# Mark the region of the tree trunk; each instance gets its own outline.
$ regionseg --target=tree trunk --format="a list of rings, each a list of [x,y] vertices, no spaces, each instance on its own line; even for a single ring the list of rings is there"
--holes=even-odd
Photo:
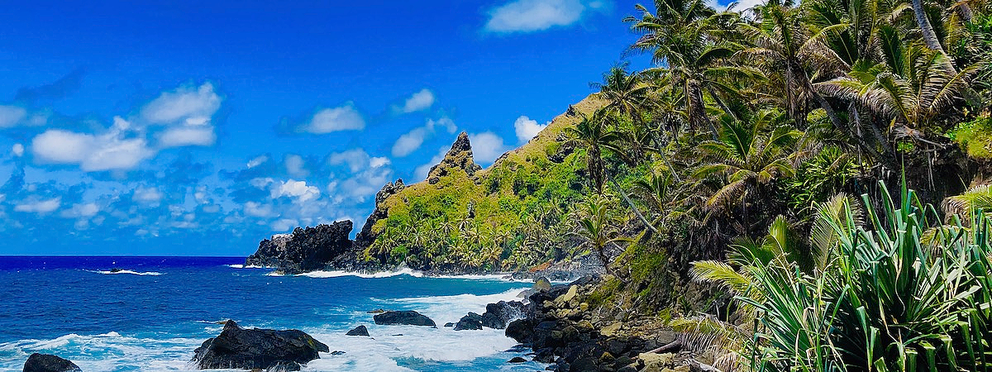
[[[690,82],[688,86],[689,92],[688,99],[691,109],[690,114],[691,112],[690,121],[694,116],[696,120],[701,120],[710,128],[713,140],[718,142],[719,138],[719,132],[717,128],[709,118],[705,111],[705,103],[703,99],[702,90],[699,86],[699,82]]]
[[[920,27],[923,39],[929,49],[943,53],[945,53],[926,14],[922,0],[912,0],[911,2],[918,25]]]

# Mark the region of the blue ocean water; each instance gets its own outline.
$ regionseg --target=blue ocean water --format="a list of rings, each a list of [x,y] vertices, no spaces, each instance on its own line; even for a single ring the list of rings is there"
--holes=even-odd
[[[369,309],[417,310],[439,323],[455,322],[469,311],[483,313],[486,303],[515,298],[529,283],[504,281],[494,277],[428,278],[410,272],[374,277],[358,277],[335,272],[312,273],[306,276],[276,276],[270,269],[240,268],[243,258],[138,257],[0,257],[0,371],[19,371],[31,352],[52,353],[72,360],[85,371],[172,371],[193,370],[189,361],[200,342],[219,333],[224,319],[234,319],[244,327],[300,329],[345,355],[323,354],[304,369],[308,371],[539,371],[546,367],[537,363],[507,364],[508,360],[523,353],[509,351],[516,343],[498,330],[456,332],[444,327],[375,326]],[[373,338],[343,336],[346,331],[362,323],[368,327]]]

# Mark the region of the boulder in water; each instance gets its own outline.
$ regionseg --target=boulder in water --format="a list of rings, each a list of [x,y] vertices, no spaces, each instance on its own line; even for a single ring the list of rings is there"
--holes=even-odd
[[[436,323],[429,318],[415,311],[388,311],[374,316],[374,322],[378,325],[402,325],[425,326],[436,327]]]
[[[370,336],[370,335],[367,328],[363,325],[359,325],[359,326],[351,330],[346,333],[346,336],[366,336],[366,337]]]
[[[476,313],[470,312],[469,314],[463,317],[458,321],[454,327],[454,331],[471,330],[482,330],[482,316]]]
[[[296,330],[245,329],[230,319],[225,324],[222,332],[217,337],[206,340],[195,352],[193,359],[199,369],[268,369],[275,368],[280,371],[299,370],[300,365],[319,358],[319,352],[329,352],[328,346],[314,339],[304,332]]]
[[[79,367],[70,361],[54,355],[35,353],[30,355],[23,367],[23,372],[77,372],[82,370]]]

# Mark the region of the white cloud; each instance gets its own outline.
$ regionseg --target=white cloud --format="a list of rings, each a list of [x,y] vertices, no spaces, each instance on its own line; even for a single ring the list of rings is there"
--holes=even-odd
[[[365,126],[365,120],[350,101],[344,105],[339,107],[320,110],[313,117],[310,122],[303,127],[302,130],[308,132],[316,134],[324,134],[338,131],[355,130],[362,130]]]
[[[32,142],[32,151],[37,158],[44,162],[60,164],[78,164],[83,171],[127,170],[136,167],[140,162],[153,156],[155,152],[148,148],[146,141],[142,138],[132,138],[128,134],[129,122],[117,117],[113,126],[105,134],[95,135],[78,133],[61,130],[49,130],[35,137]]]
[[[319,188],[312,186],[308,186],[305,181],[297,181],[292,179],[283,182],[272,190],[272,197],[274,198],[286,196],[287,197],[295,198],[297,202],[301,203],[318,198],[320,194]]]
[[[392,155],[395,157],[404,157],[419,149],[426,139],[436,131],[435,127],[443,127],[449,133],[453,133],[458,129],[455,124],[449,117],[443,117],[437,120],[428,119],[424,126],[415,128],[409,132],[400,136],[394,144],[392,148]]]
[[[418,180],[424,180],[428,177],[430,169],[435,165],[439,164],[444,158],[448,150],[449,149],[445,147],[441,147],[438,152],[429,162],[419,166],[415,170],[415,175]]]
[[[273,215],[272,205],[267,204],[263,204],[251,201],[249,201],[244,204],[244,211],[245,215],[256,217],[269,217]]]
[[[288,231],[294,229],[299,226],[299,221],[292,219],[279,219],[271,224],[271,228],[275,231],[281,232]]]
[[[74,204],[70,210],[67,210],[62,213],[62,216],[68,218],[86,218],[95,216],[100,210],[99,206],[95,203],[87,203],[83,204]]]
[[[12,146],[12,153],[15,157],[19,157],[23,156],[24,152],[24,147],[21,143],[17,143]]]
[[[428,134],[427,128],[423,127],[418,127],[405,134],[401,135],[394,144],[392,148],[392,155],[395,157],[402,157],[406,156],[420,148]]]
[[[520,143],[523,143],[528,141],[534,137],[542,130],[547,127],[547,124],[543,125],[538,124],[537,121],[531,119],[526,116],[521,116],[515,120],[514,126],[517,137]]]
[[[363,169],[349,178],[337,183],[332,182],[327,188],[338,191],[334,201],[341,203],[344,200],[349,199],[360,203],[376,193],[385,183],[389,181],[392,175],[392,171],[389,167],[391,163],[389,159],[384,157],[374,157],[369,159],[368,166]]]
[[[402,107],[394,107],[395,110],[404,113],[410,113],[427,109],[431,107],[435,101],[435,95],[428,89],[425,88],[420,91],[415,93],[406,99]]]
[[[132,196],[132,201],[143,204],[157,206],[164,196],[164,194],[155,187],[148,187],[140,186],[136,188]]]
[[[15,126],[21,122],[27,115],[27,111],[23,108],[15,106],[8,106],[0,105],[0,128],[7,128]]]
[[[172,128],[165,131],[159,139],[159,145],[164,148],[187,146],[212,146],[217,139],[212,127],[208,126],[183,126],[185,127]]]
[[[499,136],[491,132],[484,132],[477,134],[473,134],[469,136],[473,152],[474,160],[479,163],[491,163],[505,152],[511,149],[504,144],[504,140]]]
[[[252,159],[246,164],[247,168],[253,168],[258,166],[266,162],[269,158],[265,155],[262,155]]]
[[[52,199],[44,200],[38,200],[22,203],[15,206],[13,210],[20,212],[26,212],[44,214],[49,213],[59,208],[61,204],[61,198],[57,197]]]
[[[327,160],[330,165],[336,165],[347,164],[352,172],[357,172],[368,166],[371,158],[362,148],[357,148],[338,153],[332,153]]]
[[[308,176],[309,172],[306,168],[305,161],[302,156],[294,154],[287,154],[284,158],[284,163],[287,173],[292,176],[297,177],[303,177]]]
[[[141,111],[141,117],[150,124],[181,124],[194,126],[207,124],[220,107],[221,99],[214,91],[213,85],[209,82],[196,87],[182,87],[170,92],[164,92],[157,98],[146,105]]]
[[[557,26],[565,26],[573,24],[580,19],[587,8],[598,8],[603,6],[602,2],[589,2],[585,4],[579,0],[516,0],[497,7],[489,11],[490,18],[484,27],[485,31],[500,33],[527,32],[541,31]]]

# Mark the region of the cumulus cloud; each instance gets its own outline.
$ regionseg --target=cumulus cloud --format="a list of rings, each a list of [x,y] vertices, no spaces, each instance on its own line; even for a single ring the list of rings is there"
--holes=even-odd
[[[489,131],[478,134],[471,134],[469,137],[473,152],[474,159],[479,163],[491,163],[504,153],[511,149],[504,144],[503,138]]]
[[[154,151],[148,148],[146,140],[142,138],[130,138],[128,131],[130,124],[126,121],[117,117],[113,126],[105,134],[93,135],[54,129],[48,130],[32,139],[32,151],[36,158],[43,162],[59,164],[78,164],[83,171],[125,170],[134,168],[144,160],[154,156]]]
[[[413,94],[407,98],[402,106],[395,106],[393,110],[403,113],[410,113],[428,109],[432,106],[435,101],[435,97],[432,91],[426,88]]]
[[[249,160],[249,161],[246,165],[246,167],[250,169],[258,166],[268,161],[269,157],[266,155],[262,155]]]
[[[68,218],[87,218],[95,216],[100,210],[100,207],[95,203],[86,203],[78,204],[78,203],[73,205],[71,209],[62,212],[62,216]]]
[[[329,185],[329,189],[338,191],[334,201],[339,203],[347,199],[360,203],[365,201],[369,197],[373,195],[387,182],[391,181],[392,169],[389,167],[391,163],[389,159],[384,157],[373,157],[369,159],[368,166],[364,169],[341,182],[333,182]]]
[[[196,87],[181,87],[173,91],[163,93],[157,98],[146,105],[141,111],[141,117],[147,122],[153,124],[169,124],[202,125],[207,124],[220,107],[221,99],[214,91],[213,85],[209,82]]]
[[[299,226],[299,221],[294,219],[287,219],[286,218],[275,221],[270,225],[273,231],[280,232],[287,232],[291,230],[295,229],[295,227]]]
[[[365,126],[365,120],[351,101],[339,107],[323,109],[317,112],[308,123],[300,128],[303,131],[315,134],[325,134],[339,131],[356,130],[362,130]]]
[[[445,147],[441,147],[436,155],[428,162],[419,166],[415,170],[415,175],[417,178],[417,180],[424,180],[428,177],[430,169],[435,165],[439,164],[444,158],[448,150],[449,149]]]
[[[537,121],[531,119],[526,116],[521,116],[515,120],[514,126],[517,137],[520,143],[523,143],[528,141],[534,137],[542,130],[547,127],[547,124],[543,125],[538,124]]]
[[[147,205],[157,206],[164,197],[164,194],[155,187],[150,187],[138,186],[132,195],[132,201],[142,204]]]
[[[285,197],[294,198],[296,202],[303,203],[318,198],[320,194],[319,188],[312,186],[308,186],[305,181],[298,181],[290,179],[282,182],[277,186],[273,187],[272,192],[272,198]]]
[[[249,201],[244,204],[244,213],[249,216],[256,217],[269,217],[273,215],[273,210],[272,205],[268,204],[264,204],[252,201]]]
[[[368,166],[371,158],[365,150],[360,148],[353,149],[338,153],[332,153],[328,158],[328,163],[331,165],[338,165],[347,164],[349,167],[351,172],[357,172]]]
[[[57,197],[51,199],[41,200],[26,201],[16,205],[14,211],[23,212],[45,214],[52,212],[59,208],[61,204],[61,197]]]
[[[172,128],[165,131],[159,138],[159,145],[164,148],[188,146],[212,146],[216,140],[216,135],[212,127],[201,127],[203,126],[193,127],[186,126],[184,127]]]
[[[12,151],[11,149],[12,154],[16,157],[20,157],[23,156],[24,152],[24,147],[21,143],[17,143],[12,146]]]
[[[404,157],[419,149],[426,139],[435,133],[437,127],[442,127],[450,134],[454,133],[458,128],[451,119],[446,117],[443,117],[437,120],[428,119],[424,126],[415,128],[399,137],[392,147],[392,155],[395,157]]]
[[[488,12],[490,18],[483,28],[488,32],[503,33],[526,32],[542,31],[557,26],[568,26],[580,20],[586,10],[601,8],[605,5],[598,1],[587,2],[580,0],[515,0],[494,8]]]

